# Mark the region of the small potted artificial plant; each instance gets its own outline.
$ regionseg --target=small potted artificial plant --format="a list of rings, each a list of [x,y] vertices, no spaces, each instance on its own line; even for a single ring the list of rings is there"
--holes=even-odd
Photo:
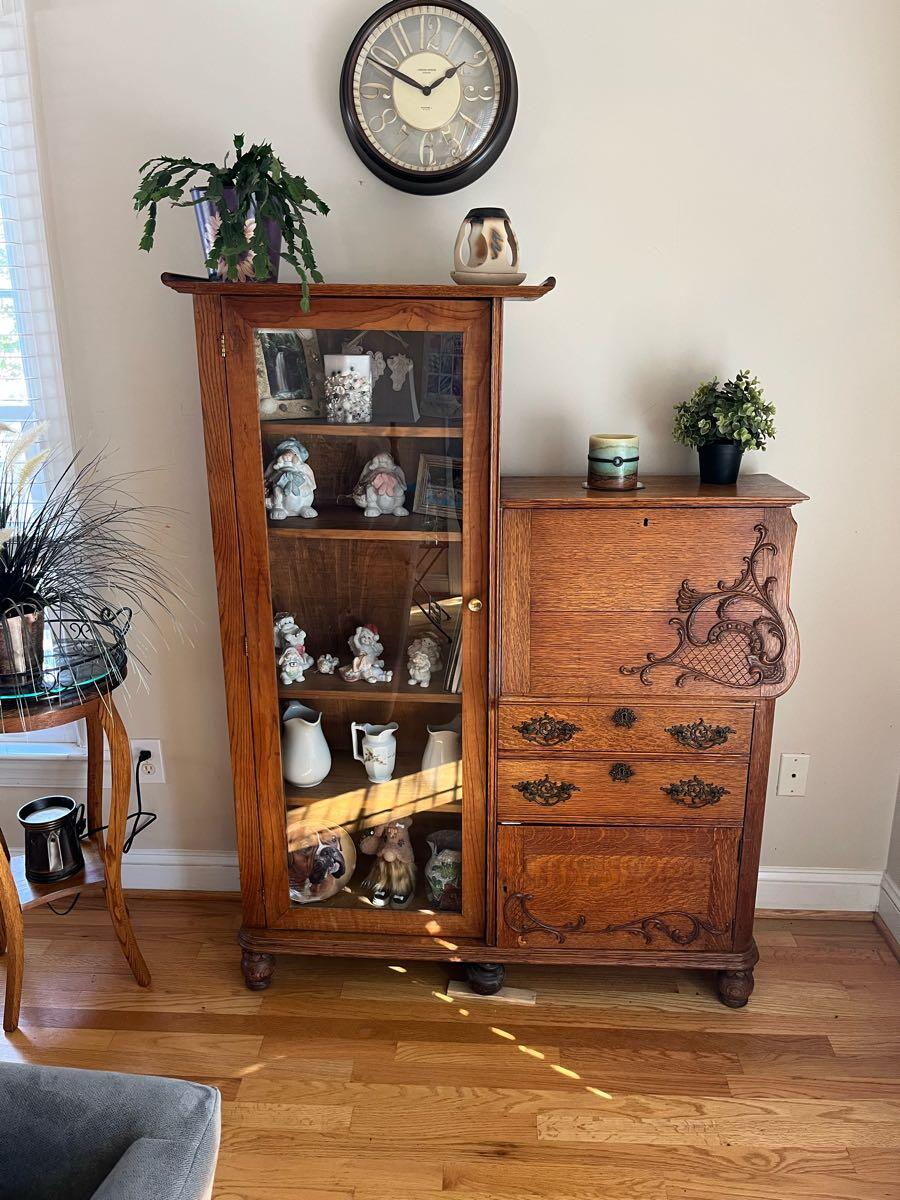
[[[698,449],[701,482],[709,484],[734,484],[738,478],[743,452],[750,449],[765,449],[766,440],[775,435],[774,418],[775,406],[763,399],[763,390],[757,378],[751,377],[748,371],[740,371],[733,380],[720,382],[715,378],[700,385],[690,399],[675,405],[674,438],[678,443]]]
[[[47,427],[42,423],[20,430],[0,422],[0,681],[40,679],[46,635],[55,650],[76,631],[79,644],[102,660],[109,650],[101,627],[117,616],[109,606],[116,603],[151,616],[153,608],[172,614],[172,605],[180,603],[174,578],[160,565],[151,549],[158,510],[136,504],[126,490],[129,475],[103,475],[103,455],[87,460],[76,454],[58,474],[55,482],[41,478],[41,469],[53,452],[35,448]]]
[[[134,196],[134,211],[148,211],[140,248],[149,251],[154,242],[158,204],[166,200],[178,207],[194,207],[210,277],[242,282],[277,278],[281,257],[293,265],[300,277],[303,291],[301,308],[309,310],[309,281],[322,282],[306,227],[305,215],[328,214],[329,208],[309,186],[304,178],[290,174],[267,142],[244,150],[244,135],[234,135],[235,160],[229,166],[227,153],[223,165],[161,155],[145,162],[140,169],[140,185]],[[190,187],[190,199],[182,199],[197,174],[208,177],[203,187]]]

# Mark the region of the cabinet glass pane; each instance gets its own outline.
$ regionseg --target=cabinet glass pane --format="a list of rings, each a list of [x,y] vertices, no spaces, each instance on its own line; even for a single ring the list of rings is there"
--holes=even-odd
[[[273,655],[277,662],[290,900],[292,905],[429,914],[460,911],[462,871],[462,713],[460,636],[462,595],[463,479],[462,335],[458,332],[312,329],[258,329],[256,333],[256,363],[273,610]]]

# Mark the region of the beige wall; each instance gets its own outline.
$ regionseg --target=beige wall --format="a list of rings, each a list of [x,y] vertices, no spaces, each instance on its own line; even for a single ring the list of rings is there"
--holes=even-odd
[[[163,212],[157,251],[149,258],[137,252],[138,226],[129,208],[139,162],[158,151],[220,157],[233,131],[270,138],[289,164],[307,175],[334,210],[312,230],[323,269],[330,280],[446,280],[453,237],[465,209],[479,203],[506,205],[521,235],[532,280],[556,273],[558,292],[538,305],[508,308],[502,458],[506,472],[581,471],[588,433],[606,426],[640,431],[644,471],[694,471],[694,456],[670,441],[671,406],[703,378],[748,366],[760,375],[778,408],[778,439],[768,453],[750,456],[746,470],[769,470],[814,497],[800,509],[793,599],[804,645],[800,680],[779,706],[773,749],[812,754],[807,798],[770,800],[763,861],[770,866],[880,869],[885,861],[897,782],[896,468],[900,363],[900,102],[896,88],[900,19],[897,0],[563,0],[482,0],[516,57],[522,94],[517,126],[505,155],[486,177],[462,193],[432,200],[406,196],[381,184],[360,165],[343,132],[336,100],[342,53],[376,0],[153,0],[32,0],[32,17],[67,380],[77,437],[87,445],[110,444],[121,467],[154,469],[140,485],[146,496],[185,514],[166,539],[171,557],[194,580],[192,642],[156,640],[149,693],[134,693],[127,718],[132,735],[163,738],[169,781],[151,794],[162,815],[142,845],[219,851],[233,846],[230,786],[190,304],[157,284],[160,270],[200,271],[192,214]],[[16,797],[7,790],[0,799],[4,816]]]

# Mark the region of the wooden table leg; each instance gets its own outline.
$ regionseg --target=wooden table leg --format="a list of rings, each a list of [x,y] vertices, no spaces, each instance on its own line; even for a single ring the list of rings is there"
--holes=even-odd
[[[135,979],[140,986],[149,986],[151,977],[136,940],[123,894],[121,880],[122,858],[130,794],[131,762],[130,746],[126,729],[109,695],[102,699],[97,711],[110,748],[111,790],[108,831],[103,848],[106,881],[105,890],[106,904],[115,932]]]
[[[102,798],[103,776],[103,728],[99,710],[109,701],[101,696],[90,711],[86,713],[85,719],[87,738],[87,784],[86,803],[87,829],[99,831],[93,835],[99,846],[103,845],[103,811]]]
[[[18,1026],[24,965],[24,924],[18,894],[9,863],[5,854],[0,851],[0,910],[6,945],[6,989],[3,1022],[5,1032],[13,1032]]]

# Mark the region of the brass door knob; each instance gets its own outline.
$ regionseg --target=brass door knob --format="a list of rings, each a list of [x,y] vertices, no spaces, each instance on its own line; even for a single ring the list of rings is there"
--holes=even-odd
[[[482,610],[483,604],[482,599],[474,598],[468,601],[467,608],[472,612],[478,612]]]

